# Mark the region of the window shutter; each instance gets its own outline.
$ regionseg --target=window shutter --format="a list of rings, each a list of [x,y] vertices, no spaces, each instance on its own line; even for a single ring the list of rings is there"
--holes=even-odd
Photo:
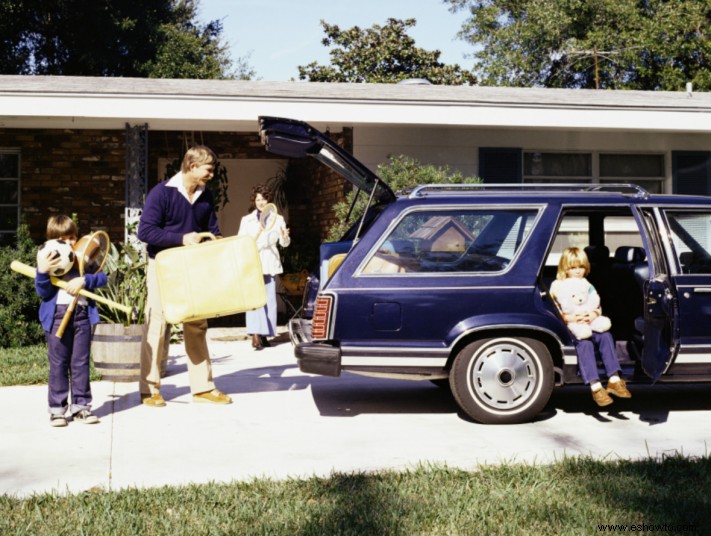
[[[522,150],[519,148],[489,148],[481,147],[479,150],[479,175],[485,183],[522,183]]]
[[[673,193],[679,194],[698,195],[711,195],[711,152],[701,151],[696,152],[688,151],[672,151],[672,158]]]

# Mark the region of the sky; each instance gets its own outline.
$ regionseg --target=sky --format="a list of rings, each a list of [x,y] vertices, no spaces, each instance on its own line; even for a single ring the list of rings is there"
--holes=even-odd
[[[330,65],[329,48],[320,43],[325,35],[320,24],[321,19],[345,29],[358,25],[362,30],[376,24],[384,26],[388,18],[406,19],[415,17],[417,24],[407,32],[415,41],[416,46],[430,51],[441,50],[440,61],[447,64],[459,64],[462,68],[471,69],[473,61],[464,57],[473,51],[473,47],[455,37],[467,15],[461,11],[453,15],[441,0],[199,0],[199,19],[203,22],[218,19],[223,23],[223,41],[228,44],[232,58],[248,57],[247,62],[256,72],[256,79],[275,81],[298,80],[298,67],[316,61],[321,65]]]

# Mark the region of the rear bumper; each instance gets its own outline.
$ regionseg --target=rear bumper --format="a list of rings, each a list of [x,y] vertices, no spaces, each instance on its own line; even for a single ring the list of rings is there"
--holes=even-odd
[[[311,322],[305,319],[295,318],[288,323],[289,335],[294,348],[294,352],[299,368],[302,372],[327,376],[341,376],[341,348],[324,343],[316,343],[311,341]]]

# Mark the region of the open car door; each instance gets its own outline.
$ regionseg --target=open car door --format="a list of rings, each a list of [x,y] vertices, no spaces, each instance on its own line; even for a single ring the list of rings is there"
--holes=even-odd
[[[672,288],[669,273],[662,247],[658,237],[657,220],[652,209],[642,211],[640,215],[645,232],[643,238],[647,252],[650,272],[648,280],[643,282],[644,312],[642,366],[643,372],[656,382],[669,366],[677,346],[674,330],[676,323],[676,298]]]

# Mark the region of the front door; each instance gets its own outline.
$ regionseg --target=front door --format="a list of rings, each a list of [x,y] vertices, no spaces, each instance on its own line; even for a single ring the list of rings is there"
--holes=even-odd
[[[711,362],[711,330],[709,326],[711,322],[711,210],[707,208],[697,210],[684,208],[664,210],[677,275],[674,277],[677,297],[679,351],[674,364],[675,373],[693,374],[707,368]]]
[[[675,336],[674,331],[676,312],[676,298],[673,291],[669,275],[669,270],[663,246],[659,238],[660,234],[655,211],[650,209],[641,211],[638,216],[640,225],[645,231],[643,238],[647,255],[647,264],[649,271],[647,278],[643,283],[644,293],[644,324],[642,330],[644,334],[642,357],[642,369],[653,381],[657,381],[662,374],[669,368],[673,356]],[[640,273],[636,277],[643,277]]]

